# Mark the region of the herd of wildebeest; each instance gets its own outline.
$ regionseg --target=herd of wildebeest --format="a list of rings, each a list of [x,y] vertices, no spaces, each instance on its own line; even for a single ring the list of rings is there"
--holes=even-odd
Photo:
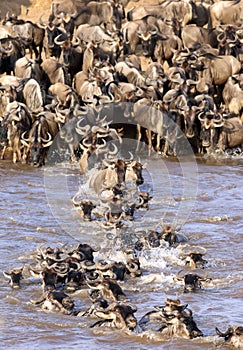
[[[0,22],[0,126],[1,159],[11,156],[12,161],[26,163],[35,167],[42,166],[54,157],[55,161],[61,161],[68,156],[73,162],[78,162],[81,174],[86,174],[93,167],[97,168],[88,184],[96,194],[102,209],[96,210],[97,204],[86,198],[79,199],[79,192],[71,199],[78,209],[83,220],[89,221],[95,219],[105,227],[122,230],[128,220],[133,220],[135,210],[148,210],[151,191],[142,191],[140,186],[144,184],[143,164],[134,158],[133,153],[123,158],[119,152],[125,139],[135,139],[137,143],[134,152],[139,152],[142,143],[147,144],[148,156],[154,151],[165,156],[177,156],[188,152],[187,142],[195,154],[201,155],[213,152],[219,154],[233,150],[242,151],[243,139],[242,113],[243,101],[243,77],[242,73],[243,51],[243,1],[204,1],[174,0],[162,1],[157,5],[141,6],[139,2],[127,12],[128,1],[121,0],[91,1],[82,0],[72,1],[53,0],[48,19],[35,22],[18,18],[15,14],[9,13]],[[71,250],[66,247],[42,248],[35,254],[35,264],[28,267],[29,273],[41,279],[43,291],[42,299],[30,301],[46,310],[82,317],[87,316],[99,318],[91,327],[106,326],[133,332],[141,332],[151,329],[167,337],[176,336],[189,339],[204,336],[196,324],[190,309],[178,299],[166,299],[165,304],[147,313],[138,321],[134,314],[138,309],[128,302],[119,281],[139,278],[143,274],[138,255],[144,249],[152,249],[166,246],[170,249],[184,242],[185,238],[170,225],[160,225],[155,229],[146,231],[122,261],[102,260],[89,244],[80,244]],[[186,252],[182,260],[191,272],[175,277],[175,281],[184,284],[184,292],[194,292],[209,280],[192,271],[206,267],[205,250],[201,248]],[[225,333],[216,328],[217,335],[224,337],[226,343],[243,348],[243,326],[230,326]],[[92,305],[84,312],[76,309],[73,298],[68,293],[87,288]],[[22,268],[4,272],[13,288],[19,288],[23,272]]]

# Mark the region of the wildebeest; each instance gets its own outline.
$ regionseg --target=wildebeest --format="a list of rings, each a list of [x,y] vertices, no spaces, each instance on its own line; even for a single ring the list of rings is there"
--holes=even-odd
[[[23,44],[20,39],[9,37],[5,38],[7,39],[0,39],[0,74],[7,73],[5,74],[10,75],[14,70],[15,64],[17,60],[25,55],[25,48]]]
[[[67,73],[65,70],[65,69],[64,65],[59,62],[58,61],[55,57],[51,57],[43,60],[41,67],[45,73],[47,77],[47,81],[46,85],[48,86],[59,82],[64,84],[67,80]]]
[[[77,194],[72,198],[72,202],[73,202],[75,206],[79,208],[80,214],[82,219],[90,221],[91,220],[91,216],[92,210],[96,207],[92,202],[92,201],[85,199],[83,199],[79,201],[77,201],[78,196]]]
[[[224,338],[226,344],[231,345],[238,349],[242,349],[243,345],[243,327],[241,326],[229,326],[225,333],[221,332],[216,326],[216,332],[219,336]]]
[[[210,281],[210,278],[206,278],[198,275],[199,274],[193,273],[188,273],[181,277],[180,276],[181,273],[180,272],[176,275],[178,276],[174,278],[174,281],[177,282],[182,283],[184,286],[184,293],[193,292],[195,292],[201,288],[204,282],[206,282]]]
[[[238,81],[237,76],[230,76],[224,86],[222,93],[222,97],[225,104],[225,109],[230,113],[236,116],[241,116],[243,107],[243,93]]]
[[[23,90],[23,96],[25,103],[29,110],[34,115],[36,115],[42,111],[44,106],[44,101],[41,88],[40,85],[35,79],[31,78],[23,79],[24,80],[20,83],[23,85],[24,83]]]
[[[121,13],[115,9],[115,4],[113,4],[108,1],[104,1],[98,2],[94,1],[90,1],[86,6],[79,10],[78,14],[75,17],[75,24],[76,26],[87,23],[91,25],[101,25],[105,28],[107,28],[112,31],[112,30],[116,29],[116,22],[118,19],[118,25],[121,20],[120,17]]]
[[[98,193],[105,188],[111,188],[118,184],[125,182],[134,182],[138,185],[141,185],[144,181],[142,174],[142,164],[135,160],[127,161],[117,159],[119,160],[110,164],[104,163],[108,166],[104,169],[100,170],[91,178],[90,183],[90,187],[94,189]]]
[[[56,271],[52,268],[48,267],[45,267],[44,269],[40,271],[36,271],[35,269],[31,268],[29,269],[32,276],[36,277],[41,278],[42,283],[42,287],[44,291],[48,291],[53,290],[56,288],[57,280],[57,275]]]
[[[82,70],[83,60],[83,53],[82,49],[80,45],[80,40],[78,39],[74,42],[69,39],[65,40],[60,40],[58,35],[54,40],[55,44],[59,46],[61,50],[60,55],[60,62],[63,63],[67,70],[70,75],[70,81],[72,86],[72,82],[74,75]]]
[[[168,35],[161,34],[156,31],[153,33],[145,33],[139,34],[141,41],[143,51],[143,55],[150,57],[155,61],[162,64],[166,61],[170,64],[171,61],[174,54],[178,49],[179,52],[182,48],[182,42],[180,38],[174,34],[166,34]]]
[[[127,15],[128,21],[141,19],[149,15],[152,16],[158,16],[159,13],[162,18],[169,20],[177,19],[180,22],[182,27],[186,25],[187,23],[191,21],[192,17],[192,7],[189,1],[184,0],[179,2],[175,1],[168,1],[163,2],[159,5],[138,6],[128,11]]]
[[[201,133],[202,142],[202,146],[208,148],[213,148],[218,147],[221,151],[225,151],[228,148],[233,148],[239,146],[243,147],[243,127],[242,122],[239,117],[234,117],[226,119],[225,120],[221,114],[209,113],[210,112],[203,114],[203,111],[199,115],[199,119],[201,123],[202,128]]]
[[[141,131],[141,127],[147,129],[148,147],[148,151],[150,155],[152,148],[152,136],[151,132],[156,133],[156,141],[155,150],[158,151],[160,150],[160,146],[161,138],[165,135],[164,124],[164,119],[169,119],[168,111],[164,109],[161,101],[152,101],[146,98],[142,98],[135,102],[133,108],[133,115],[135,120],[137,124],[138,135],[137,140],[137,151],[139,150],[140,142],[142,136]]]
[[[55,120],[55,115],[50,112],[43,112],[38,115],[29,132],[26,138],[26,132],[22,132],[21,143],[27,147],[26,154],[26,158],[28,162],[32,165],[36,167],[43,165],[45,162],[48,150],[48,147],[52,144],[55,137],[59,131],[58,126]]]
[[[92,42],[96,42],[100,43],[105,42],[112,44],[113,42],[113,37],[102,29],[100,26],[96,25],[91,25],[86,23],[79,26],[78,26],[75,32],[75,37],[81,40],[81,44],[82,42],[87,43]]]
[[[36,80],[39,84],[43,81],[42,71],[39,64],[35,60],[31,59],[26,56],[19,58],[15,63],[14,73],[16,77],[22,78],[32,78]]]
[[[217,48],[218,46],[218,42],[217,37],[218,33],[214,28],[210,29],[193,25],[186,25],[183,29],[182,27],[181,36],[184,48],[192,49],[198,44],[208,44],[212,46],[210,47]]]
[[[135,330],[137,324],[137,320],[134,314],[137,310],[137,308],[133,306],[124,303],[118,302],[120,303],[116,302],[111,304],[105,309],[98,308],[94,310],[93,314],[102,319],[96,322],[90,326],[92,328],[100,326],[105,326],[112,327],[118,329],[123,330],[127,329],[133,331]]]
[[[29,48],[30,53],[30,57],[33,58],[33,50],[35,54],[35,58],[39,60],[40,63],[41,59],[43,44],[43,43],[45,32],[46,31],[37,24],[29,20],[26,21],[22,19],[18,19],[17,16],[8,16],[3,22],[3,24],[10,27],[13,31],[17,33],[20,39],[24,40],[25,44],[25,48]]]
[[[181,304],[180,300],[167,299],[165,306],[156,306],[156,310],[147,312],[140,320],[139,325],[143,330],[152,329],[161,333],[162,335],[172,337],[180,337],[188,339],[199,337],[203,335],[203,334],[198,328],[193,318],[191,309],[187,309],[187,304],[185,305]]]
[[[2,126],[7,125],[7,136],[8,146],[12,149],[13,153],[13,163],[20,161],[25,159],[26,154],[25,150],[23,153],[23,146],[21,143],[21,135],[25,132],[29,132],[32,126],[32,121],[33,123],[32,117],[28,109],[25,104],[15,101],[13,101],[7,105],[4,116],[2,122]],[[4,157],[4,150],[1,156]]]
[[[198,72],[200,77],[209,81],[215,85],[223,85],[227,80],[231,76],[240,72],[241,68],[241,64],[235,57],[230,55],[222,56],[218,56],[208,53],[199,56],[194,64],[189,65]]]
[[[103,279],[99,280],[95,280],[93,283],[92,281],[86,282],[88,286],[89,287],[93,290],[99,290],[103,298],[108,301],[117,301],[121,299],[124,299],[125,295],[125,294],[120,285],[113,279],[107,278]]]
[[[47,58],[49,58],[53,56],[57,58],[59,58],[61,53],[61,49],[60,46],[55,43],[54,39],[59,36],[59,40],[66,40],[67,38],[67,34],[64,29],[60,28],[52,22],[45,24],[40,20],[40,24],[44,29],[45,27],[45,34],[43,42],[44,50],[46,59]]]
[[[190,250],[189,252],[185,252],[184,255],[183,261],[184,261],[186,267],[188,267],[192,269],[200,268],[204,268],[207,263],[207,262],[203,257],[206,253],[206,249],[199,248],[201,249]]]
[[[46,291],[43,295],[39,300],[30,300],[34,305],[38,305],[42,304],[41,307],[44,310],[55,312],[60,312],[64,314],[69,314],[71,313],[73,308],[74,308],[74,303],[71,297],[66,294],[65,292],[56,290],[52,290],[54,291]]]
[[[4,276],[8,279],[9,279],[10,286],[14,289],[20,288],[20,282],[23,277],[22,272],[23,274],[23,268],[14,268],[16,269],[11,269],[9,272],[5,271],[3,271]]]
[[[209,20],[208,25],[210,28],[214,28],[218,25],[223,24],[241,25],[242,24],[243,16],[243,1],[241,0],[229,0],[227,1],[219,1],[213,4],[209,7]]]

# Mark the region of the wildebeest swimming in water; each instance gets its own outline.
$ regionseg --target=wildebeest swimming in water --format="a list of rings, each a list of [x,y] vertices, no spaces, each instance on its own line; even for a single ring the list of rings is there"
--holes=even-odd
[[[216,332],[219,336],[224,338],[226,344],[231,346],[231,345],[238,349],[242,349],[243,347],[243,327],[241,326],[229,326],[227,330],[224,333],[222,332],[216,327]]]
[[[174,336],[189,339],[203,336],[203,334],[198,328],[193,318],[191,310],[187,308],[188,304],[181,304],[180,300],[167,299],[165,305],[161,306],[156,306],[155,309],[145,314],[139,321],[139,325],[143,330],[147,330],[152,329],[158,332],[164,336]]]

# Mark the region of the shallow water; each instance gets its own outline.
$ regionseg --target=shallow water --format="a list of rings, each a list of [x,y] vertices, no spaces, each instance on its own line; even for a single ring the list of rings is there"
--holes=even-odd
[[[24,265],[24,277],[20,290],[12,290],[2,272],[0,276],[0,301],[1,305],[0,328],[0,348],[19,349],[95,349],[101,347],[105,349],[201,349],[228,349],[216,335],[215,326],[224,332],[230,324],[243,324],[243,262],[242,258],[243,244],[242,236],[243,226],[243,158],[214,160],[204,159],[197,162],[189,160],[179,162],[155,157],[148,160],[147,169],[144,173],[146,182],[153,189],[153,198],[148,211],[137,211],[133,224],[129,222],[126,228],[116,231],[103,229],[97,221],[83,223],[71,202],[72,195],[78,191],[84,196],[93,196],[86,184],[87,177],[79,175],[78,169],[74,164],[66,163],[37,169],[5,161],[0,162],[1,215],[0,230],[0,242],[1,246],[0,263],[1,271]],[[129,247],[133,241],[135,233],[163,222],[172,223],[188,238],[187,242],[173,248],[166,246],[142,252],[140,258],[143,271],[143,277],[120,283],[130,303],[137,306],[138,310],[134,315],[139,319],[154,306],[163,304],[166,296],[173,298],[179,297],[182,303],[188,303],[198,327],[203,332],[204,337],[191,340],[177,338],[163,339],[156,333],[129,334],[119,331],[87,328],[95,319],[43,312],[28,302],[32,298],[37,299],[41,294],[40,281],[28,275],[27,266],[33,262],[32,256],[40,245],[53,247],[65,244],[72,246],[78,243],[90,243],[100,249],[96,256],[113,259],[123,259],[124,255],[121,251],[121,246]],[[182,252],[200,246],[207,250],[205,258],[208,262],[206,269],[197,272],[212,278],[211,282],[196,293],[183,293],[182,285],[174,283],[173,278],[183,267]],[[90,304],[87,294],[87,289],[72,295],[77,309],[86,310]]]

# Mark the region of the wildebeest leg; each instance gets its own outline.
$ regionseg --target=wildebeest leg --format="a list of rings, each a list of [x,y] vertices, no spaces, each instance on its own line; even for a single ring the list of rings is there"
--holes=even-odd
[[[27,163],[27,160],[29,156],[30,148],[29,146],[24,146],[24,149],[22,159],[22,163],[25,164]]]
[[[69,146],[71,153],[71,161],[74,162],[76,161],[75,151],[74,150],[74,146],[71,144],[69,144]]]
[[[163,149],[163,155],[167,155],[169,148],[169,144],[167,140],[165,140],[165,143]]]
[[[152,146],[152,134],[151,130],[146,129],[146,134],[148,141],[148,156],[152,155],[151,154]]]
[[[139,151],[139,146],[141,139],[142,134],[141,133],[141,127],[138,123],[137,126],[137,146],[135,152],[138,153]]]
[[[5,144],[1,153],[1,160],[5,159],[4,158],[4,155],[7,148],[7,147]]]
[[[13,145],[13,163],[15,163],[19,160],[21,160],[21,147],[19,143],[19,140],[15,139]]]
[[[156,152],[159,152],[160,150],[160,134],[157,134],[156,139],[156,144],[155,148]]]

